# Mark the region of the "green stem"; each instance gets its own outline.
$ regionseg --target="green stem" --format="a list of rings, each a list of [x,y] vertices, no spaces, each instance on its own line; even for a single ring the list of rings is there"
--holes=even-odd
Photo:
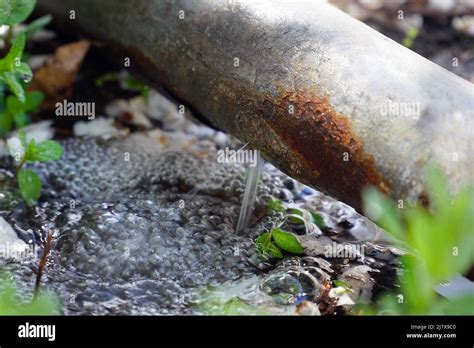
[[[23,156],[20,161],[17,167],[16,168],[16,175],[17,177],[20,170],[21,170],[25,162],[25,156]]]
[[[268,250],[268,248],[271,244],[272,239],[273,235],[272,234],[273,230],[270,230],[269,233],[269,237],[265,246]]]

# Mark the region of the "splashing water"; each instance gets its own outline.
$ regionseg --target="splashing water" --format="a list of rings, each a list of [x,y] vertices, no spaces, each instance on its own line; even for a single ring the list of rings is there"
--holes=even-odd
[[[256,151],[256,166],[249,166],[245,190],[240,213],[236,229],[236,233],[239,234],[243,229],[247,227],[251,216],[257,192],[259,179],[264,165],[264,159],[260,156],[260,152]]]

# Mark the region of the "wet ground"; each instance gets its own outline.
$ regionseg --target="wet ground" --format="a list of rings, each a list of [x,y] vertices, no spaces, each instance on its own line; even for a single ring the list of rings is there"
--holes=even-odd
[[[40,204],[29,210],[19,200],[12,211],[2,210],[0,215],[10,223],[23,241],[33,240],[40,247],[36,252],[41,255],[41,247],[49,230],[54,234],[53,250],[43,275],[42,286],[58,293],[64,302],[63,314],[175,314],[216,312],[202,309],[202,301],[210,295],[204,289],[220,289],[219,299],[234,293],[233,298],[245,299],[247,305],[264,306],[266,313],[295,313],[297,306],[307,300],[316,301],[324,283],[347,275],[348,271],[355,268],[356,274],[353,278],[367,277],[363,299],[357,293],[353,299],[367,301],[382,288],[393,286],[396,261],[394,254],[384,247],[373,247],[371,242],[385,244],[378,228],[349,207],[297,183],[267,163],[259,186],[255,212],[250,226],[239,235],[235,233],[245,182],[246,169],[244,165],[216,163],[216,150],[220,145],[213,143],[213,136],[196,140],[192,151],[161,151],[146,135],[136,135],[120,140],[93,140],[70,139],[63,142],[65,153],[61,161],[32,166],[42,177],[44,185]],[[281,215],[267,215],[266,206],[271,196],[319,211],[325,222],[322,236],[303,236],[311,241],[306,257],[296,258],[289,263],[264,260],[256,254],[253,240],[263,232],[276,225]],[[333,240],[348,245],[367,245],[364,260],[324,257],[324,246]],[[38,260],[24,261],[6,266],[27,289],[32,287]],[[281,294],[299,295],[290,302],[282,303]],[[304,234],[300,226],[284,226],[295,233]],[[10,182],[10,173],[5,169],[2,173],[4,182]]]

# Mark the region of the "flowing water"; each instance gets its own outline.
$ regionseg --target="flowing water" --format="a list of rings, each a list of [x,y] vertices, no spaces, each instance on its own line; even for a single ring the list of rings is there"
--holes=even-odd
[[[246,186],[242,203],[239,217],[236,229],[236,233],[238,234],[249,225],[249,223],[253,210],[257,193],[258,186],[264,164],[264,160],[261,156],[259,151],[257,151],[256,162],[256,166],[249,166],[247,174]]]

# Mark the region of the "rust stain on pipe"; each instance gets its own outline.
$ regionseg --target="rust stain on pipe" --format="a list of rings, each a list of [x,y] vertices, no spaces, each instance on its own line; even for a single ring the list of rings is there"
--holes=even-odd
[[[286,147],[293,153],[294,158],[286,156],[271,159],[282,167],[294,169],[292,175],[303,178],[307,182],[320,187],[324,187],[326,191],[335,195],[343,195],[348,203],[356,207],[360,207],[360,190],[367,185],[374,185],[384,192],[389,192],[389,185],[376,168],[373,158],[364,153],[362,140],[353,132],[349,119],[345,116],[337,113],[328,101],[328,97],[319,97],[313,93],[300,91],[299,92],[281,91],[277,97],[265,96],[259,110],[261,117],[268,120],[268,125],[283,140],[279,147]],[[340,180],[333,180],[336,175]]]

